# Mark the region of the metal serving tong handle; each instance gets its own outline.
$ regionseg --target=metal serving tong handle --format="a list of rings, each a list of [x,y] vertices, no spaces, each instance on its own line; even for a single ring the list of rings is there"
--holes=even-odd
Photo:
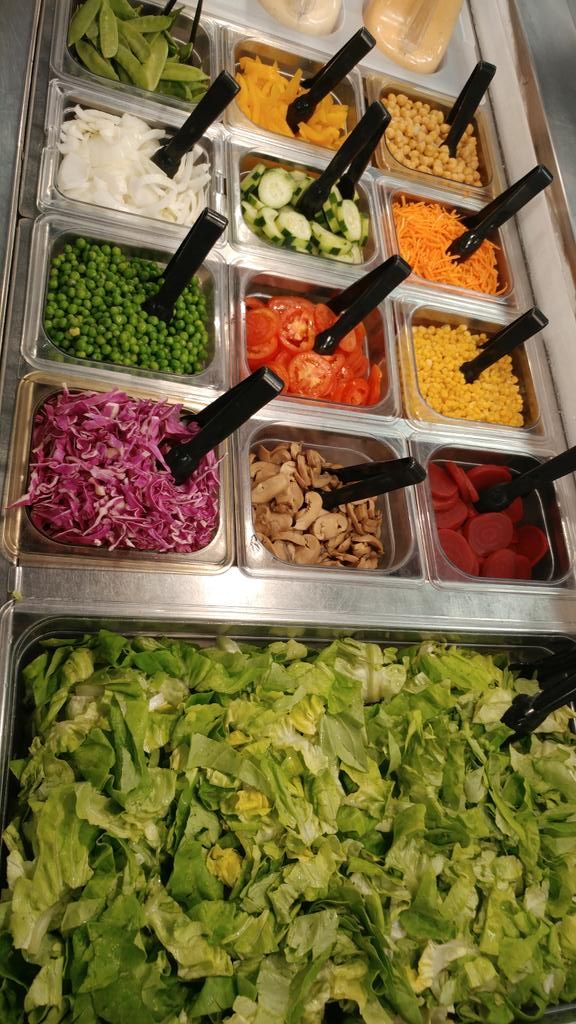
[[[501,721],[510,728],[514,730],[514,734],[505,741],[508,744],[528,735],[542,723],[550,713],[571,702],[576,695],[576,673],[572,672],[568,677],[559,682],[544,689],[533,695],[518,694],[502,717]]]
[[[222,71],[197,105],[184,124],[173,136],[154,153],[151,159],[170,178],[174,177],[185,154],[191,150],[210,126],[223,112],[239,90],[239,83],[226,71]]]
[[[418,484],[426,478],[426,471],[414,458],[408,457],[384,463],[366,464],[334,471],[339,478],[343,480],[343,472],[350,474],[354,471],[353,482],[329,492],[319,490],[325,511],[330,511],[340,505],[368,498]]]
[[[335,314],[342,313],[338,320],[330,327],[316,335],[314,350],[321,355],[331,355],[341,340],[351,331],[404,280],[411,274],[411,266],[396,254],[326,303]]]
[[[576,471],[576,445],[561,454],[544,462],[506,483],[497,484],[483,491],[475,505],[476,509],[480,512],[496,512],[506,508],[518,497],[522,497],[541,486],[552,482]]]
[[[163,456],[177,484],[183,484],[195,470],[204,456],[234,432],[253,415],[283,390],[284,382],[267,367],[261,367],[250,376],[221,396],[194,417],[202,429],[191,441],[175,445]]]
[[[153,315],[166,322],[170,321],[174,314],[174,305],[184,289],[201,265],[208,254],[227,226],[228,219],[207,207],[200,215],[167,265],[163,274],[163,281],[158,292],[144,300],[142,307],[148,315]]]
[[[553,176],[545,166],[540,164],[535,167],[522,178],[477,213],[464,218],[464,223],[468,229],[451,243],[447,250],[448,254],[464,261],[474,253],[492,232],[504,224],[532,199],[552,182]]]
[[[313,181],[303,193],[297,204],[297,210],[309,219],[313,219],[328,197],[330,190],[349,167],[352,162],[365,147],[367,134],[373,138],[377,128],[388,123],[390,115],[381,102],[374,102],[369,106],[367,111],[341,146],[325,169],[317,179]]]
[[[473,383],[483,371],[511,352],[518,346],[546,327],[549,321],[538,307],[533,307],[527,311],[492,337],[479,354],[471,360],[465,362],[459,367],[468,385]]]
[[[385,107],[386,116],[367,139],[365,144],[358,152],[355,158],[351,161],[348,169],[339,179],[337,185],[343,199],[353,199],[357,183],[366,169],[371,159],[373,153],[385,132],[391,120],[391,115]]]
[[[443,144],[447,146],[451,156],[455,156],[457,148],[466,128],[471,121],[496,72],[496,66],[485,61],[480,61],[476,65],[447,116],[446,121],[451,127],[448,135]]]
[[[366,29],[362,28],[350,38],[338,52],[311,78],[301,83],[308,91],[294,100],[288,107],[286,117],[288,125],[294,134],[297,134],[299,124],[309,120],[320,101],[330,93],[338,84],[367,53],[371,51],[376,42],[374,38]]]

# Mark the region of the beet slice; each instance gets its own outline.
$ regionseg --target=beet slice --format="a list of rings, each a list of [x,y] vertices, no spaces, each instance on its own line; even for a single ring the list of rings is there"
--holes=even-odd
[[[476,576],[479,574],[480,566],[477,558],[464,537],[459,533],[453,530],[447,529],[439,529],[438,532],[440,543],[446,555],[451,562],[465,573]]]
[[[522,555],[516,554],[515,578],[519,580],[532,580],[532,568],[528,559]]]
[[[512,502],[503,512],[510,518],[513,523],[521,522],[524,516],[524,504],[521,497],[517,497]]]
[[[509,547],[513,534],[513,526],[510,518],[502,513],[485,513],[468,520],[465,529],[465,536],[474,552],[481,557],[501,549]]]
[[[453,496],[446,498],[438,498],[432,495],[432,501],[433,507],[436,512],[443,512],[453,508],[456,503],[460,501],[457,490]]]
[[[483,562],[482,571],[482,576],[486,577],[502,579],[512,579],[516,578],[516,567],[517,557],[515,553],[508,548],[503,548],[495,551],[489,554]]]
[[[533,568],[544,556],[548,552],[549,548],[547,537],[539,527],[533,525],[527,524],[518,528],[517,547],[517,554],[526,558]]]
[[[446,464],[446,470],[453,480],[457,487],[462,500],[468,503],[474,503],[478,501],[479,497],[478,492],[466,473],[460,466],[453,462],[449,461]]]
[[[455,504],[450,508],[444,511],[437,512],[436,517],[437,529],[457,530],[468,518],[468,509],[465,503],[458,499]]]
[[[512,474],[506,466],[491,464],[485,464],[473,467],[467,471],[468,478],[473,484],[478,492],[500,483],[509,482],[512,478]]]
[[[444,500],[451,498],[457,499],[458,494],[458,489],[456,485],[447,473],[437,464],[431,463],[428,468],[428,477],[433,498]]]

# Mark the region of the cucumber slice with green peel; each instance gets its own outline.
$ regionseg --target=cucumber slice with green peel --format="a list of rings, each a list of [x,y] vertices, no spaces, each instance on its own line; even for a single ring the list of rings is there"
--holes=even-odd
[[[309,179],[310,176],[302,171],[294,170],[290,172],[292,179],[296,182],[302,182]]]
[[[296,185],[291,201],[291,206],[296,206],[299,200],[302,195],[308,188],[310,184],[313,179],[306,178],[306,180],[299,180]]]
[[[343,200],[339,207],[335,210],[335,215],[341,232],[348,241],[353,242],[359,242],[362,236],[362,217],[355,203],[351,200]]]
[[[337,208],[327,199],[322,208],[323,216],[330,231],[337,233],[340,231],[340,223],[337,214]]]
[[[242,202],[246,204],[251,206],[253,209],[258,210],[262,209],[264,205],[258,198],[256,192],[251,191],[247,193],[242,195]]]
[[[274,209],[279,209],[290,204],[294,191],[294,183],[290,174],[281,168],[267,170],[262,176],[259,182],[258,189],[258,197],[265,206]]]
[[[338,254],[333,254],[332,258],[337,261],[355,265],[363,263],[363,258],[362,251],[358,245],[352,244],[348,252],[342,252]]]
[[[351,242],[330,231],[323,228],[314,221],[311,225],[311,229],[314,236],[322,253],[326,255],[334,255],[351,252]]]
[[[360,238],[359,245],[362,247],[366,245],[368,241],[369,237],[369,232],[370,224],[368,215],[362,213],[361,217],[362,225],[362,233]]]
[[[263,220],[262,229],[262,233],[268,240],[278,244],[283,244],[284,240],[284,236],[280,230],[277,223],[278,217],[278,212],[272,208],[264,207],[260,213]]]
[[[251,227],[255,227],[255,221],[258,216],[260,211],[252,205],[246,201],[242,201],[241,205],[243,213],[244,218],[247,223]]]
[[[255,165],[251,172],[244,177],[241,182],[241,192],[250,192],[256,190],[263,175],[266,171],[265,165],[260,163],[260,164]]]
[[[277,222],[278,227],[288,242],[302,242],[307,244],[310,240],[312,232],[311,225],[307,218],[293,209],[289,207],[280,211],[278,215]]]

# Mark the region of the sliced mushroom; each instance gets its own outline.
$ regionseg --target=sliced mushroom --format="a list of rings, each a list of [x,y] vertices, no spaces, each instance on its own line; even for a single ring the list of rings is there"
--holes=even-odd
[[[263,445],[259,445],[256,454],[257,458],[261,461],[266,462],[270,462],[271,460],[270,453],[268,449]]]
[[[290,483],[284,474],[276,473],[276,475],[255,485],[252,489],[252,502],[256,504],[268,502],[289,489]]]
[[[269,537],[262,533],[258,532],[256,534],[257,538],[260,542],[271,554],[275,554],[273,544]]]
[[[383,544],[378,538],[371,534],[363,534],[355,538],[356,544],[364,544],[379,552],[383,552]]]
[[[289,542],[297,546],[305,546],[305,540],[303,535],[293,530],[288,529],[279,533],[275,539],[277,539]]]
[[[359,562],[357,567],[360,569],[376,569],[378,566],[378,557],[374,554],[368,555],[362,557]]]
[[[321,546],[319,540],[311,534],[306,534],[303,536],[304,546],[297,549],[295,556],[295,562],[298,564],[314,564],[318,562],[321,552]]]
[[[257,461],[252,464],[250,471],[251,476],[256,483],[270,478],[277,474],[278,470],[274,464],[261,461]]]
[[[270,461],[277,465],[281,466],[285,461],[290,461],[290,453],[285,446],[277,446],[270,454]]]
[[[346,516],[341,513],[323,513],[314,523],[312,529],[315,536],[321,541],[336,537],[338,534],[342,533],[347,529],[348,523]]]
[[[304,498],[303,492],[295,480],[288,479],[288,485],[281,494],[281,500],[277,501],[276,506],[277,511],[282,512],[290,512],[293,514],[297,512],[303,504]]]
[[[324,511],[321,497],[316,491],[308,491],[305,498],[306,507],[297,514],[293,529],[307,531]]]
[[[289,560],[288,546],[284,541],[278,540],[273,542],[272,547],[273,554],[274,554],[279,558],[285,561]]]

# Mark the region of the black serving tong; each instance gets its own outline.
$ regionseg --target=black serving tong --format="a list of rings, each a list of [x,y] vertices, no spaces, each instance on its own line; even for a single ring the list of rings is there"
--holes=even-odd
[[[384,117],[371,134],[368,135],[365,143],[351,162],[348,169],[340,178],[337,185],[343,199],[354,199],[357,183],[366,169],[377,146],[385,132],[392,116],[386,111],[389,117]]]
[[[201,138],[209,127],[222,113],[237,93],[240,87],[234,78],[226,71],[222,71],[218,76],[180,129],[152,155],[151,160],[172,179],[177,172],[183,157]]]
[[[332,326],[317,334],[314,346],[316,352],[323,355],[331,355],[341,340],[351,331],[395,288],[411,274],[411,266],[399,256],[395,255],[328,301],[327,305],[339,318]]]
[[[540,660],[523,663],[519,662],[509,664],[509,670],[515,674],[519,674],[524,678],[528,678],[533,675],[537,675],[538,681],[541,685],[552,681],[556,682],[565,674],[570,671],[576,672],[576,645],[571,645],[570,647],[545,656]]]
[[[331,189],[347,171],[345,187],[355,186],[377,141],[376,135],[379,129],[378,139],[390,121],[390,115],[382,103],[377,101],[371,104],[362,118],[341,146],[323,172],[303,192],[296,206],[297,210],[311,220],[321,208],[327,199]],[[353,162],[357,178],[353,181],[350,169]],[[367,137],[372,141],[372,148],[367,155]],[[364,162],[360,162],[360,153]]]
[[[576,669],[574,666],[571,672],[563,679],[549,685],[532,695],[524,694],[517,694],[509,707],[500,720],[512,730],[513,734],[504,741],[507,745],[530,734],[554,711],[570,703],[576,696]]]
[[[308,91],[297,98],[288,106],[286,117],[288,125],[293,133],[297,134],[300,122],[306,122],[310,119],[321,100],[325,98],[352,69],[375,45],[375,38],[363,27],[311,78],[301,83]]]
[[[330,474],[338,477],[345,485],[331,491],[317,490],[321,497],[323,506],[326,511],[331,511],[342,505],[418,484],[426,478],[426,471],[414,458],[409,457],[385,462],[362,463],[357,465],[330,470]]]
[[[203,0],[198,0],[193,20],[190,38],[188,44],[190,47],[190,60],[192,57],[197,33],[202,12]],[[169,15],[172,11],[176,3],[176,0],[168,0],[162,11],[162,15]]]
[[[535,167],[522,178],[488,204],[479,213],[468,215],[462,220],[468,230],[454,240],[447,249],[447,253],[461,261],[470,257],[488,237],[491,233],[505,223],[542,190],[549,186],[554,178],[545,166],[540,164]]]
[[[196,469],[204,456],[239,428],[246,421],[283,390],[284,382],[267,367],[262,367],[221,396],[192,418],[202,429],[191,441],[175,445],[163,455],[177,485],[184,483]]]
[[[498,512],[508,507],[516,498],[525,496],[541,486],[552,482],[576,471],[576,445],[561,454],[542,463],[506,483],[499,483],[482,491],[478,501],[474,504],[479,513],[491,512]]]
[[[164,270],[162,283],[158,292],[144,300],[142,307],[148,315],[153,315],[168,323],[174,315],[174,307],[178,298],[224,231],[228,223],[227,218],[207,207],[200,215],[175,253]]]
[[[461,364],[460,369],[468,385],[473,383],[482,372],[547,326],[549,320],[536,306],[527,311],[492,337],[484,346],[481,352],[474,358]]]
[[[451,127],[448,135],[443,144],[447,146],[453,158],[456,154],[457,147],[468,125],[472,120],[477,109],[496,72],[496,66],[485,61],[480,61],[476,65],[447,116],[446,121]]]

